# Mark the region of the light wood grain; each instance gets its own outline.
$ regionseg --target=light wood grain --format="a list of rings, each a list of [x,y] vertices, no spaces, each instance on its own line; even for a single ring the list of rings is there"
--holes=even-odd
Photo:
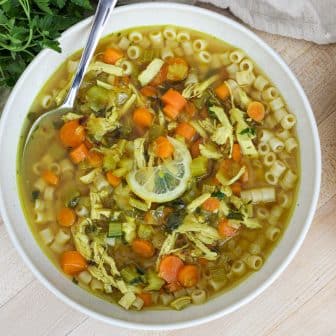
[[[134,331],[113,327],[92,319],[68,307],[48,291],[36,280],[25,266],[9,241],[8,235],[0,220],[0,335],[57,335],[86,336],[90,335],[147,336],[151,335],[162,336],[182,336],[187,335],[202,336],[209,332],[213,335],[240,336],[280,336],[284,335],[307,336],[319,336],[336,335],[336,302],[335,298],[336,288],[336,227],[334,219],[336,212],[336,45],[318,46],[311,43],[273,35],[256,31],[258,35],[273,47],[284,59],[300,80],[311,102],[319,128],[323,158],[322,188],[317,212],[313,224],[301,249],[291,264],[274,284],[255,300],[238,311],[221,319],[193,328],[183,330],[162,332]]]

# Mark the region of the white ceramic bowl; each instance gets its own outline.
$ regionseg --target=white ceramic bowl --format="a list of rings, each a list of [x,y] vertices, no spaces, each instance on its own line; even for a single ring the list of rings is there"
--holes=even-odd
[[[134,26],[170,24],[188,27],[208,33],[242,49],[266,72],[282,93],[291,110],[296,114],[298,122],[297,127],[301,148],[301,162],[302,170],[300,191],[294,214],[283,238],[260,271],[254,274],[236,288],[200,306],[192,306],[182,311],[160,311],[128,312],[115,305],[107,303],[83,290],[64,277],[52,264],[42,252],[36,243],[26,223],[17,194],[16,168],[16,156],[23,121],[35,97],[45,82],[58,66],[70,55],[84,46],[91,19],[84,20],[65,32],[60,39],[63,51],[62,55],[50,50],[42,51],[28,67],[17,83],[9,98],[1,119],[0,138],[0,155],[3,159],[0,166],[0,178],[1,212],[12,241],[26,263],[41,282],[57,296],[73,307],[91,316],[112,324],[131,328],[150,329],[168,329],[186,327],[205,322],[232,312],[253,299],[270,285],[290,262],[301,245],[311,223],[316,206],[320,187],[321,163],[318,132],[312,110],[301,86],[287,66],[274,51],[253,33],[235,22],[225,17],[203,9],[170,3],[146,3],[118,8],[111,16],[105,30],[105,34]]]

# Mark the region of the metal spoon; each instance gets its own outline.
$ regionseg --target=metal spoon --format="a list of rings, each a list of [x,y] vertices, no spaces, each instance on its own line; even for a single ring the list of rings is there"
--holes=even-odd
[[[26,147],[30,140],[34,131],[39,127],[49,124],[54,120],[59,119],[62,115],[67,113],[73,109],[74,103],[86,71],[97,45],[106,22],[109,15],[114,8],[118,0],[100,0],[97,7],[92,26],[88,39],[80,60],[79,64],[69,91],[62,105],[52,110],[42,114],[39,118],[37,118],[31,127],[25,141],[24,147]]]

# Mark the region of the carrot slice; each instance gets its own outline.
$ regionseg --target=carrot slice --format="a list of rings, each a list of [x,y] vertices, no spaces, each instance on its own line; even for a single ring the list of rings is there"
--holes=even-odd
[[[172,156],[174,152],[174,147],[167,138],[168,137],[160,136],[155,141],[155,152],[156,156],[162,159],[166,159]]]
[[[157,97],[158,94],[157,89],[152,86],[148,85],[140,89],[141,94],[146,97]]]
[[[74,149],[70,152],[70,157],[73,163],[78,164],[88,158],[89,154],[89,152],[86,146],[83,143]]]
[[[175,134],[183,137],[187,140],[190,141],[195,136],[196,132],[196,131],[193,126],[186,122],[183,122],[179,124],[175,130]]]
[[[199,280],[199,273],[198,268],[194,265],[184,265],[180,270],[178,274],[178,280],[180,284],[184,287],[188,287],[187,288],[195,286]]]
[[[150,258],[154,255],[155,251],[153,244],[150,241],[142,239],[134,239],[132,243],[132,248],[135,253],[142,257],[146,258]]]
[[[187,102],[185,98],[177,91],[171,88],[161,97],[162,100],[165,104],[173,106],[175,109],[179,111],[183,109]]]
[[[68,274],[69,275],[75,275],[83,271],[87,268],[87,263],[84,257],[77,251],[65,251],[67,252],[63,252],[60,259],[60,263],[64,273]]]
[[[164,106],[163,111],[166,115],[168,117],[173,120],[175,120],[177,117],[179,113],[179,112],[176,108],[171,105],[170,106],[169,104]]]
[[[202,205],[202,209],[206,211],[213,212],[217,211],[219,209],[220,203],[219,199],[215,197],[209,197]]]
[[[159,276],[167,282],[172,283],[177,281],[178,273],[183,266],[184,264],[182,260],[178,257],[174,255],[169,255],[162,258],[162,259],[159,266]]]
[[[111,186],[116,187],[121,183],[121,178],[117,176],[116,176],[110,171],[106,173],[106,176],[107,180]]]
[[[85,141],[85,130],[83,126],[79,124],[79,120],[73,120],[66,123],[61,127],[59,135],[62,143],[65,147],[71,147],[73,148],[78,146]]]
[[[221,237],[231,237],[235,235],[237,231],[237,230],[229,225],[229,221],[225,218],[224,218],[220,220],[218,224],[218,232]]]
[[[59,184],[59,178],[55,173],[50,170],[47,170],[42,173],[42,177],[44,180],[46,182],[51,185],[56,186]]]
[[[248,106],[247,112],[248,116],[254,120],[255,121],[260,122],[264,119],[265,115],[265,108],[263,104],[259,102],[255,101],[253,102],[251,102]]]
[[[146,108],[137,108],[133,113],[133,120],[135,124],[141,127],[150,127],[152,123],[154,118],[152,113]]]
[[[215,90],[215,92],[218,97],[223,100],[227,99],[230,95],[230,92],[226,83],[221,84],[223,85],[218,86]]]
[[[242,154],[241,156],[241,154],[240,145],[238,143],[234,143],[236,144],[233,144],[232,151],[232,159],[237,162],[240,162]]]
[[[123,57],[123,53],[121,51],[114,48],[106,48],[103,54],[103,62],[106,63],[110,64],[114,64],[120,59]]]
[[[152,297],[151,293],[147,292],[142,292],[136,295],[138,296],[138,297],[142,299],[144,303],[144,307],[151,306],[152,304]]]
[[[241,184],[238,182],[233,183],[231,186],[230,185],[232,191],[234,195],[239,196],[240,196],[241,190]]]
[[[91,166],[97,168],[102,166],[103,162],[103,155],[100,153],[96,151],[90,151],[88,152],[88,156],[87,158]]]
[[[74,210],[70,208],[64,207],[58,212],[57,216],[57,220],[58,224],[65,227],[69,227],[73,225],[76,221],[77,216]]]

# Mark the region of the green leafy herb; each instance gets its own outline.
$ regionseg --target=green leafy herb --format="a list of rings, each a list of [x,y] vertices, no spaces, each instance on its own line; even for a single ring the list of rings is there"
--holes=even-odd
[[[45,48],[50,48],[59,52],[61,51],[58,41],[56,40],[62,32],[91,13],[93,9],[89,0],[2,0],[0,7],[0,86],[13,86],[21,74],[38,52]]]
[[[39,198],[40,194],[40,191],[38,190],[33,190],[32,193],[32,200],[35,201]]]
[[[244,219],[243,215],[239,212],[231,212],[227,215],[227,219],[239,220],[243,220]]]
[[[78,281],[74,276],[72,279],[72,282],[76,285],[78,285]]]
[[[246,134],[251,137],[253,137],[256,135],[256,131],[255,128],[252,127],[248,127],[244,129],[239,133],[242,135]]]
[[[226,195],[222,192],[219,191],[212,193],[212,197],[215,197],[221,200],[225,199]]]

